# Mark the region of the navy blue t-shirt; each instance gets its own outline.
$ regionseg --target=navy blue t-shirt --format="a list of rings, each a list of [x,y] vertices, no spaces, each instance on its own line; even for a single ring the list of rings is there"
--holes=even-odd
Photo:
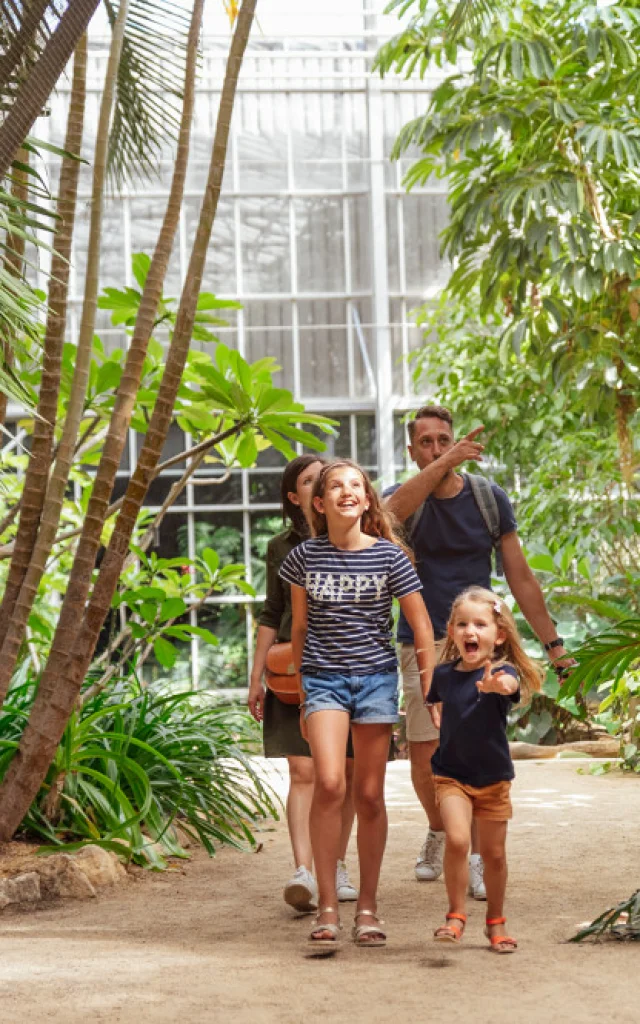
[[[431,704],[442,704],[442,713],[439,746],[432,758],[432,769],[434,774],[451,778],[467,785],[482,787],[513,778],[515,774],[506,735],[507,714],[510,707],[520,699],[519,689],[510,696],[493,693],[479,693],[476,684],[484,674],[484,667],[469,671],[461,671],[456,668],[458,661],[441,664],[435,668],[428,699]],[[517,678],[517,671],[510,665],[499,666],[505,672]]]
[[[452,498],[437,498],[432,494],[427,498],[416,530],[411,540],[416,559],[416,570],[422,584],[422,595],[431,619],[436,640],[444,636],[451,607],[456,597],[469,586],[490,587],[491,573],[492,541],[472,492],[468,477],[464,474],[462,491]],[[514,512],[508,497],[502,488],[492,482],[492,487],[499,509],[501,535],[514,532],[517,528]],[[402,613],[399,618],[397,639],[401,643],[413,644],[413,633]],[[399,484],[385,491],[384,496],[388,497],[398,489]]]

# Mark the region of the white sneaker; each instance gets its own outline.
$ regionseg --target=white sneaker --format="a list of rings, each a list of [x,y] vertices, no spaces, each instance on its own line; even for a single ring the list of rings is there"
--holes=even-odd
[[[296,910],[302,913],[309,913],[317,910],[318,892],[316,882],[313,876],[306,867],[300,866],[286,885],[283,892],[285,902]]]
[[[484,902],[487,898],[483,874],[483,862],[480,854],[471,854],[469,860],[469,894],[476,900]]]
[[[445,839],[445,831],[436,832],[429,828],[426,839],[421,849],[415,865],[415,875],[418,881],[434,881],[441,875],[443,868],[443,863]]]
[[[347,902],[356,901],[358,897],[358,891],[349,879],[347,867],[345,861],[338,861],[336,876],[336,884],[338,900],[341,902]]]

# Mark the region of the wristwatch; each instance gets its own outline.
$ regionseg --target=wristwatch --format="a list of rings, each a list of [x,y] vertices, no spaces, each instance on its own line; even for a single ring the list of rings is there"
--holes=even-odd
[[[564,647],[564,639],[560,637],[556,637],[556,638],[544,644],[544,649],[548,652],[556,647]]]

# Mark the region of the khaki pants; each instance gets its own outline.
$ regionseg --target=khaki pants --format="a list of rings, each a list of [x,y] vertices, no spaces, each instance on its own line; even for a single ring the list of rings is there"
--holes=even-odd
[[[406,717],[406,734],[408,742],[427,742],[439,739],[439,731],[433,724],[430,713],[424,705],[418,665],[414,645],[401,644],[400,664],[402,675],[405,711]],[[436,641],[436,663],[437,663],[446,640]]]

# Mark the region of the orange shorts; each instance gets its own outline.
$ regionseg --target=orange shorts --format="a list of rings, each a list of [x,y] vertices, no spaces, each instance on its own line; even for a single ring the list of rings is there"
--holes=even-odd
[[[464,784],[452,778],[439,776],[434,776],[436,800],[439,807],[444,797],[455,796],[463,798],[471,805],[474,817],[494,821],[505,821],[511,819],[513,814],[510,796],[511,781],[502,781],[483,787],[476,787]]]

